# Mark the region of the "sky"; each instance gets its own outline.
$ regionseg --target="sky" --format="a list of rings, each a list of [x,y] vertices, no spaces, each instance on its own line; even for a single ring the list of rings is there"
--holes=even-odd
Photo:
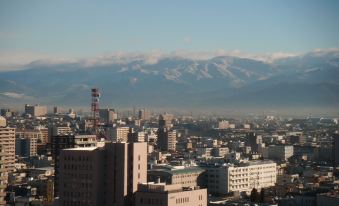
[[[0,69],[11,64],[27,62],[41,58],[58,57],[62,58],[73,57],[85,57],[114,52],[149,52],[159,50],[169,52],[181,50],[190,51],[214,51],[218,50],[233,51],[240,51],[254,53],[275,53],[279,52],[294,53],[300,53],[322,48],[339,48],[339,1],[335,0],[218,0],[211,1],[191,0],[178,0],[164,1],[154,0],[134,1],[126,0],[122,1],[106,0],[95,1],[79,0],[60,0],[56,1],[44,0],[21,1],[17,0],[1,0],[0,5]]]

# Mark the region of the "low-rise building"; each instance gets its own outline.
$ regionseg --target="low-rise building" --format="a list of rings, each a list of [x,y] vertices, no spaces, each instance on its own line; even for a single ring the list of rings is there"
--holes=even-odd
[[[188,206],[207,206],[207,189],[201,189],[198,187],[183,187],[179,184],[171,185],[167,185],[164,183],[142,183],[138,185],[138,190],[135,194],[135,206],[150,206],[154,205],[171,206],[183,205]]]
[[[233,192],[243,192],[250,193],[253,188],[259,189],[269,187],[275,185],[277,177],[276,163],[269,161],[249,161],[251,162],[236,164],[238,165],[228,164],[216,166],[208,166],[204,168],[207,170],[207,186],[209,193],[216,194],[220,194],[224,195]]]

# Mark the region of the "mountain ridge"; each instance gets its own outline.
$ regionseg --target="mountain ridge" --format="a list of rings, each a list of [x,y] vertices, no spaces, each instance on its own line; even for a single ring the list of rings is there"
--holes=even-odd
[[[87,106],[90,99],[90,88],[97,87],[102,91],[102,105],[129,106],[138,105],[160,107],[238,107],[262,107],[271,106],[281,107],[286,106],[290,107],[315,106],[319,107],[334,106],[339,106],[339,51],[316,52],[294,57],[290,57],[269,62],[246,58],[227,56],[220,56],[207,59],[199,59],[164,57],[152,62],[137,58],[134,60],[122,62],[115,62],[109,58],[104,59],[102,63],[96,63],[92,64],[81,62],[76,63],[46,64],[39,62],[28,64],[24,70],[8,71],[0,72],[0,101],[4,106],[17,104],[32,103],[77,106]]]

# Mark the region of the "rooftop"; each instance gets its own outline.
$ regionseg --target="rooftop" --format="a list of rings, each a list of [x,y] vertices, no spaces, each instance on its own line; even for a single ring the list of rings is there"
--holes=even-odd
[[[97,149],[99,147],[80,147],[76,148],[69,148],[63,150],[70,151],[92,151]]]

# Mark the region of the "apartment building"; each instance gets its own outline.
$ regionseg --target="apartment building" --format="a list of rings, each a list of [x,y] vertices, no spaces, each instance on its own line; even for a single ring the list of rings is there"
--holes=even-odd
[[[246,163],[242,163],[235,165],[231,164],[227,164],[218,166],[209,166],[204,168],[207,170],[207,186],[209,193],[216,194],[220,194],[224,195],[233,192],[246,193],[250,193],[253,188],[259,189],[269,187],[275,185],[277,177],[276,163],[272,161],[250,161]]]
[[[2,147],[4,153],[3,158],[3,163],[4,167],[10,171],[14,170],[15,158],[15,128],[4,127],[0,127],[0,144]]]

